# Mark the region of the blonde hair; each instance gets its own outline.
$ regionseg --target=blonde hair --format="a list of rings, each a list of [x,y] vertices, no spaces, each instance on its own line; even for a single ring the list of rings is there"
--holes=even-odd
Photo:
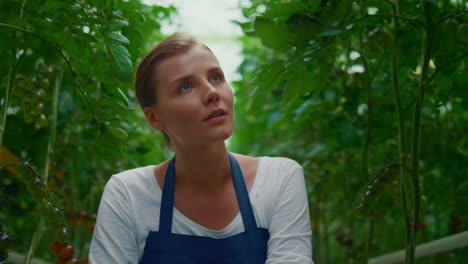
[[[156,94],[157,86],[155,78],[155,72],[159,64],[163,61],[167,59],[184,53],[196,46],[199,45],[204,47],[211,51],[207,46],[200,42],[190,35],[185,33],[177,33],[165,39],[155,46],[142,60],[137,69],[134,86],[137,99],[139,104],[142,109],[157,104],[157,98]],[[172,145],[168,136],[164,131],[165,144],[168,149],[172,149]]]

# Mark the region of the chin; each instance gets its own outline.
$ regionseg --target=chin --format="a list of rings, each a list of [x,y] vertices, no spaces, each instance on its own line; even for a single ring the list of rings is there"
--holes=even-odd
[[[216,141],[224,141],[228,139],[232,136],[233,132],[233,129],[225,129],[227,130],[220,131],[214,135],[213,135],[212,139]]]

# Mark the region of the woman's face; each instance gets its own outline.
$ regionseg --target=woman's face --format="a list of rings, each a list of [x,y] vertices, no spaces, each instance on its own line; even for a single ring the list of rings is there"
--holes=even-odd
[[[231,136],[234,126],[233,94],[231,88],[226,81],[222,70],[216,58],[211,51],[202,46],[197,45],[186,52],[164,60],[157,66],[155,72],[157,103],[152,107],[148,107],[144,109],[146,117],[153,127],[167,134],[176,148],[180,144],[205,144],[225,140]]]

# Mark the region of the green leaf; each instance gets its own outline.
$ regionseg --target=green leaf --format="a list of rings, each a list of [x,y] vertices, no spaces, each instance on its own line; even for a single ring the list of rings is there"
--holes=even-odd
[[[233,23],[238,25],[242,30],[245,34],[250,34],[254,31],[252,22],[249,21],[249,22],[232,21],[230,21]]]
[[[102,83],[107,84],[114,84],[116,81],[115,74],[114,74],[111,72],[103,72],[101,73],[97,73],[96,76],[97,80]]]
[[[117,91],[123,101],[125,102],[126,106],[129,106],[130,105],[130,101],[129,100],[123,91],[119,88],[117,88]]]
[[[286,87],[282,95],[285,101],[286,104],[295,98],[297,98],[297,96],[303,88],[304,74],[304,70],[302,65],[300,64],[296,64],[295,66],[291,67],[290,71],[285,79],[289,80],[286,82]]]
[[[276,60],[271,63],[262,66],[262,70],[256,77],[253,81],[257,86],[254,90],[251,96],[249,108],[249,112],[255,112],[259,110],[263,105],[266,99],[268,94],[272,88],[276,87],[280,81],[283,77],[284,73],[284,60]]]
[[[126,20],[113,20],[110,24],[111,31],[117,31],[125,27],[129,26],[129,22]]]
[[[303,47],[307,46],[310,40],[316,38],[317,33],[322,30],[322,25],[317,20],[310,17],[306,15],[298,14],[293,14],[287,21],[287,26],[289,31],[294,38],[291,38],[291,42],[292,40],[296,46]]]
[[[121,80],[128,82],[132,81],[133,66],[131,61],[131,57],[126,47],[122,45],[120,41],[117,41],[113,39],[109,38],[106,43],[109,51],[112,56],[113,60],[117,67],[119,72],[119,76]]]
[[[266,12],[264,13],[265,17],[272,18],[283,17],[287,18],[293,14],[298,13],[309,12],[309,6],[305,3],[301,1],[288,1],[290,2],[285,2],[275,3],[274,5],[270,5]]]
[[[124,35],[117,33],[107,33],[106,36],[111,39],[121,42],[125,44],[130,44],[129,40]]]
[[[116,138],[122,140],[124,140],[128,138],[128,135],[126,131],[120,128],[116,128],[116,127],[109,126],[108,128],[110,133]]]
[[[256,17],[254,21],[254,29],[256,33],[260,38],[264,45],[276,49],[282,49],[287,48],[290,44],[288,40],[289,38],[289,33],[286,24],[261,17]]]

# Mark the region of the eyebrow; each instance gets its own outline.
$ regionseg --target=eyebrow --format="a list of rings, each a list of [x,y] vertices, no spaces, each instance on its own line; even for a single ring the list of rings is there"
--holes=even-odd
[[[191,79],[193,75],[187,75],[178,78],[171,82],[169,86],[173,86],[175,84],[180,82],[184,82],[189,80]],[[210,69],[206,72],[210,74],[218,71],[222,72],[222,70],[220,66],[216,66],[209,68]]]

